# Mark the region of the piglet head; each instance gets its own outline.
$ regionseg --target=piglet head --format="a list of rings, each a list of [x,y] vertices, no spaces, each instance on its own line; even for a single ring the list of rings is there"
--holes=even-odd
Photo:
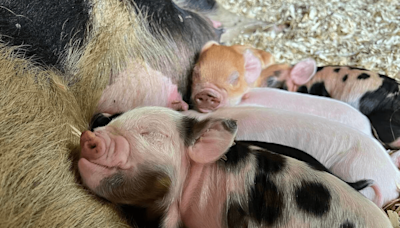
[[[228,106],[235,105],[240,102],[241,97],[245,94],[260,75],[262,66],[262,62],[254,54],[251,48],[243,48],[242,52],[237,51],[239,48],[219,45],[215,43],[207,43],[203,48],[198,61],[193,72],[192,83],[192,94],[191,98],[197,110],[201,112],[209,112],[224,106]]]
[[[305,84],[315,75],[316,71],[316,63],[314,59],[309,58],[302,60],[293,66],[286,64],[275,64],[268,67],[262,71],[261,76],[257,80],[255,84],[258,87],[265,87],[278,88],[287,90],[292,91],[296,91],[298,87]]]
[[[165,203],[177,197],[183,184],[189,168],[192,163],[208,163],[219,159],[228,149],[232,143],[236,132],[236,124],[233,120],[215,119],[207,119],[199,121],[167,108],[159,107],[142,107],[126,112],[113,119],[105,126],[95,128],[93,132],[85,131],[81,137],[81,157],[78,163],[78,167],[84,184],[96,194],[114,203],[127,204],[145,207],[156,207],[160,209],[168,207]]]

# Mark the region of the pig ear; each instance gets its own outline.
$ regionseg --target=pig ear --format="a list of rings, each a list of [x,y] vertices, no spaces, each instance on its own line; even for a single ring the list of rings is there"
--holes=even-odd
[[[202,48],[202,49],[200,53],[202,53],[214,45],[219,45],[217,42],[213,41],[208,41]]]
[[[212,163],[220,159],[227,151],[231,146],[233,142],[237,129],[236,121],[229,119],[207,119],[196,124],[199,125],[192,129],[196,129],[200,130],[199,136],[193,145],[189,146],[188,150],[188,154],[191,160],[197,163],[201,164],[205,164]],[[202,129],[197,128],[200,126]]]
[[[245,64],[245,78],[247,83],[251,84],[255,82],[257,80],[261,73],[262,67],[261,61],[248,49],[247,49],[244,54]]]
[[[314,59],[309,58],[304,60],[303,60],[296,64],[292,69],[290,75],[290,77],[295,85],[302,85],[306,83],[315,75],[316,71],[316,63]]]

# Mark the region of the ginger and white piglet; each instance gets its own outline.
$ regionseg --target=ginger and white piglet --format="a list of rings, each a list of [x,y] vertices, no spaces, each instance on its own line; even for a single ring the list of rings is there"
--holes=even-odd
[[[301,161],[275,153],[270,144],[258,144],[254,145],[250,142],[234,142],[237,126],[235,120],[214,118],[207,118],[200,121],[169,109],[160,107],[144,107],[129,111],[111,121],[107,126],[96,128],[94,132],[86,131],[81,136],[81,156],[78,165],[84,184],[95,193],[115,203],[136,205],[163,212],[161,227],[249,227],[360,227],[387,228],[391,227],[390,222],[381,209],[343,182],[329,173],[316,169]],[[278,146],[278,150],[286,148]]]
[[[268,75],[275,72],[274,69],[281,69],[287,66],[286,64],[275,64],[271,61],[264,67],[261,60],[255,55],[253,55],[254,49],[248,49],[244,55],[235,50],[239,47],[246,50],[246,46],[234,45],[236,46],[222,46],[210,41],[203,48],[193,74],[192,94],[191,96],[195,109],[201,112],[210,112],[222,107],[240,105],[260,105],[266,107],[275,108],[323,117],[343,123],[353,127],[367,134],[371,135],[371,127],[368,119],[356,109],[345,103],[331,99],[302,94],[290,93],[283,91],[270,89],[264,87],[272,86],[275,81],[269,81]],[[312,59],[306,59],[291,67],[291,75],[314,75],[317,67],[316,62]],[[261,50],[256,50],[260,53],[267,53]],[[249,64],[258,62],[258,64]]]
[[[274,58],[270,53],[247,46],[240,45],[226,46],[220,45],[214,42],[206,43],[201,52],[198,60],[194,68],[192,79],[192,90],[191,99],[198,110],[202,112],[207,112],[223,106],[237,104],[241,99],[244,93],[248,91],[250,87],[253,87],[261,72],[265,68],[274,63]]]

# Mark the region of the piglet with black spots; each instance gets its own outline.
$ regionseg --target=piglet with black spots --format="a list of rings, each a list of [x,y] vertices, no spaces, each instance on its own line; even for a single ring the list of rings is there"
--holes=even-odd
[[[294,72],[294,68],[308,68],[310,63],[306,61],[302,61],[293,66],[285,64],[273,65],[266,69],[263,77],[264,85],[269,87],[286,89],[290,91],[294,91],[333,98],[347,103],[354,107],[368,117],[380,140],[388,147],[394,149],[400,149],[400,85],[398,81],[387,76],[383,75],[364,69],[347,66],[328,66],[318,67],[315,74],[303,74]]]
[[[389,155],[381,144],[377,140],[370,136],[346,125],[341,123],[320,117],[282,110],[262,107],[246,106],[237,106],[221,108],[211,113],[205,114],[200,113],[190,110],[185,112],[186,115],[197,118],[201,120],[208,118],[228,118],[237,120],[238,130],[236,137],[237,140],[249,140],[275,143],[292,147],[304,151],[314,157],[326,167],[334,174],[346,181],[352,182],[364,179],[373,180],[373,185],[359,191],[365,196],[380,207],[385,205],[399,197],[400,172]]]
[[[249,142],[234,142],[237,129],[236,121],[230,119],[208,118],[201,120],[191,118],[170,109],[159,107],[144,107],[129,111],[112,120],[107,126],[96,128],[94,132],[86,131],[81,135],[81,158],[78,165],[84,184],[95,193],[115,203],[137,205],[162,214],[161,227],[289,227],[362,227],[387,228],[391,227],[389,220],[379,208],[345,183],[329,173],[317,169],[301,161],[275,153],[288,148],[282,146]]]

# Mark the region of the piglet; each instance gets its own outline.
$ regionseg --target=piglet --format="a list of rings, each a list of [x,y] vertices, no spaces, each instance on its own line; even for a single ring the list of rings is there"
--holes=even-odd
[[[352,182],[363,179],[369,179],[374,181],[374,185],[360,191],[364,195],[375,203],[380,207],[399,197],[399,194],[397,185],[400,184],[400,171],[395,165],[386,151],[378,141],[370,136],[350,127],[338,122],[315,116],[281,110],[262,107],[245,107],[238,106],[234,107],[227,107],[219,109],[214,112],[206,114],[202,114],[191,110],[184,113],[189,116],[199,118],[200,120],[208,118],[231,118],[237,120],[238,127],[237,140],[247,140],[260,141],[280,144],[288,146],[304,151],[314,157],[326,167],[334,174],[346,181]]]
[[[333,98],[350,104],[368,117],[377,133],[380,140],[388,147],[394,149],[400,149],[400,85],[398,81],[387,76],[364,69],[347,66],[326,66],[318,67],[315,74],[303,73],[295,69],[306,69],[312,67],[310,61],[301,61],[293,67],[285,64],[277,65],[273,65],[266,69],[263,76],[259,78],[264,84],[269,87],[286,89],[290,91],[294,91]]]
[[[163,215],[161,223],[161,227],[260,227],[378,227],[387,228],[391,227],[389,220],[378,207],[346,184],[331,174],[314,168],[301,161],[275,153],[287,147],[266,144],[254,144],[250,142],[234,142],[237,126],[234,120],[222,118],[207,118],[200,120],[188,117],[178,112],[162,107],[144,107],[129,111],[112,120],[107,126],[96,128],[94,132],[86,131],[81,136],[81,156],[78,165],[84,184],[95,193],[115,203],[136,205],[147,208],[152,211],[161,211]]]
[[[244,105],[259,105],[267,107],[276,108],[297,112],[310,114],[327,118],[347,124],[368,134],[371,135],[371,127],[368,119],[358,111],[349,105],[335,100],[299,94],[295,94],[283,92],[266,88],[258,89],[253,87],[273,87],[275,81],[269,81],[269,74],[282,74],[289,73],[289,71],[282,72],[274,69],[290,68],[291,75],[314,75],[317,67],[316,62],[312,59],[307,59],[292,67],[286,64],[273,64],[263,68],[261,64],[248,66],[247,62],[255,61],[257,58],[248,51],[247,55],[241,55],[236,49],[239,47],[244,50],[246,46],[234,45],[236,46],[223,46],[212,43],[207,43],[203,49],[194,71],[193,78],[192,100],[195,108],[201,112],[209,112],[225,106]],[[259,49],[258,52],[265,53]]]
[[[214,42],[208,42],[202,49],[199,59],[194,68],[192,80],[192,92],[191,99],[198,110],[202,112],[207,112],[223,106],[237,104],[243,95],[249,88],[253,86],[260,75],[262,70],[268,66],[274,63],[274,58],[270,53],[257,49],[252,48],[248,46],[239,45],[227,46],[219,45]]]
[[[96,112],[101,113],[108,113],[112,114],[125,112],[136,107],[149,105],[154,106],[159,106],[168,107],[175,110],[188,110],[188,104],[183,100],[181,95],[178,90],[178,86],[172,82],[172,80],[160,72],[155,70],[148,66],[144,67],[136,63],[130,63],[129,67],[120,73],[111,76],[110,83],[104,90],[98,103]]]
[[[244,95],[238,106],[250,106],[258,105],[263,107],[279,109],[289,111],[306,114],[322,117],[330,120],[339,122],[359,130],[364,133],[372,137],[371,126],[367,117],[351,106],[343,102],[323,97],[319,97],[305,94],[294,93],[277,89],[269,88],[253,88]]]

